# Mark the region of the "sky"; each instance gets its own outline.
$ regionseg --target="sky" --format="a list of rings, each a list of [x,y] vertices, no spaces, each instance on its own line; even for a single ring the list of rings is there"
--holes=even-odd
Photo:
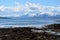
[[[0,5],[11,6],[13,6],[15,2],[19,2],[23,4],[25,4],[27,2],[35,3],[36,5],[36,3],[39,4],[49,6],[56,6],[60,5],[60,0],[0,0]]]
[[[28,14],[30,16],[36,16],[37,14],[41,15],[46,14],[50,16],[53,16],[60,15],[60,0],[0,0],[0,16],[4,16],[3,17],[7,16],[11,17],[10,16],[14,17],[18,17],[23,15],[27,15]]]

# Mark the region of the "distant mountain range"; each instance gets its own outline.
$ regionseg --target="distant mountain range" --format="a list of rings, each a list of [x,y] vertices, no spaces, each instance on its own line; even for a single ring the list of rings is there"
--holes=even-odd
[[[52,16],[45,15],[41,15],[37,16],[38,15],[34,16],[31,16],[25,15],[20,17],[21,18],[33,18],[38,19],[39,18],[43,18],[48,19],[46,18],[56,19],[60,19],[60,15]]]
[[[24,15],[20,17],[17,18],[26,19],[24,18],[33,19],[43,19],[41,18],[48,19],[48,18],[55,19],[60,19],[60,15],[53,16],[43,15],[38,15],[40,16],[35,15],[35,16]],[[16,17],[0,17],[0,19],[7,19],[14,18]]]
[[[10,19],[10,17],[0,17],[0,19]]]

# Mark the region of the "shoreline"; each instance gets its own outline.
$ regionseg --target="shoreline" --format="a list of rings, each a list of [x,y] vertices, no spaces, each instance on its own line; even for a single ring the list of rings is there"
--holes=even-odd
[[[41,25],[0,25],[0,28],[9,28],[20,27],[31,27],[42,28],[46,26],[47,25],[52,25],[50,24],[43,24]]]
[[[60,40],[60,35],[53,35],[55,34],[53,30],[52,33],[54,33],[54,34],[50,34],[50,32],[46,31],[45,33],[45,30],[52,30],[48,28],[42,28],[30,27],[13,27],[15,28],[9,27],[11,28],[0,28],[0,40]],[[51,25],[44,26],[47,27],[51,27],[52,26],[53,27],[55,25],[55,27],[58,26],[60,27],[60,24],[49,24]],[[43,31],[43,32],[40,31],[44,30]],[[56,30],[56,29],[55,28],[55,30]],[[60,31],[60,30],[59,29],[59,31]],[[34,33],[34,31],[35,31],[35,32]]]

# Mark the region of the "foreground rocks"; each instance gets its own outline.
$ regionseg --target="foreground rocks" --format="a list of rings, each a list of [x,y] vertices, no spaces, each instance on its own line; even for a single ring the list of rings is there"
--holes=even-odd
[[[40,33],[39,32],[34,32],[30,30],[44,30],[44,29],[39,29],[39,28],[31,28],[31,27],[19,27],[19,28],[0,28],[0,40],[60,40],[60,36],[57,36],[57,35],[52,35],[53,34],[45,33],[45,32],[40,32]],[[45,29],[46,30],[46,29]]]
[[[52,25],[48,25],[47,24],[46,29],[50,29],[57,32],[60,32],[60,24],[50,24]]]

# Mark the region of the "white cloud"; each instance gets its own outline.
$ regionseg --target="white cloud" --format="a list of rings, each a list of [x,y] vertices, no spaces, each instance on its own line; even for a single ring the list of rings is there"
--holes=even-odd
[[[29,13],[33,14],[32,13],[40,15],[47,14],[49,16],[53,16],[60,15],[60,10],[58,6],[57,7],[53,6],[45,6],[37,4],[30,3],[27,7],[28,10],[24,10],[27,11],[25,12],[29,14]]]
[[[16,5],[20,5],[20,2],[16,2],[15,0],[15,3]]]
[[[32,3],[28,3],[28,2],[24,5],[18,2],[15,2],[16,6],[12,7],[0,6],[0,11],[2,11],[2,13],[6,11],[8,14],[11,14],[7,12],[11,12],[12,14],[10,15],[14,15],[17,17],[18,16],[20,16],[20,14],[24,14],[21,16],[26,15],[28,14],[30,16],[42,15],[47,14],[49,16],[53,16],[60,15],[60,6],[55,6],[57,7],[53,6],[45,6],[37,4]],[[15,13],[13,13],[14,11]],[[18,14],[16,15],[14,14]],[[22,13],[22,12],[23,12],[24,13]]]
[[[5,9],[6,7],[2,5],[0,7],[0,11],[5,11]]]

